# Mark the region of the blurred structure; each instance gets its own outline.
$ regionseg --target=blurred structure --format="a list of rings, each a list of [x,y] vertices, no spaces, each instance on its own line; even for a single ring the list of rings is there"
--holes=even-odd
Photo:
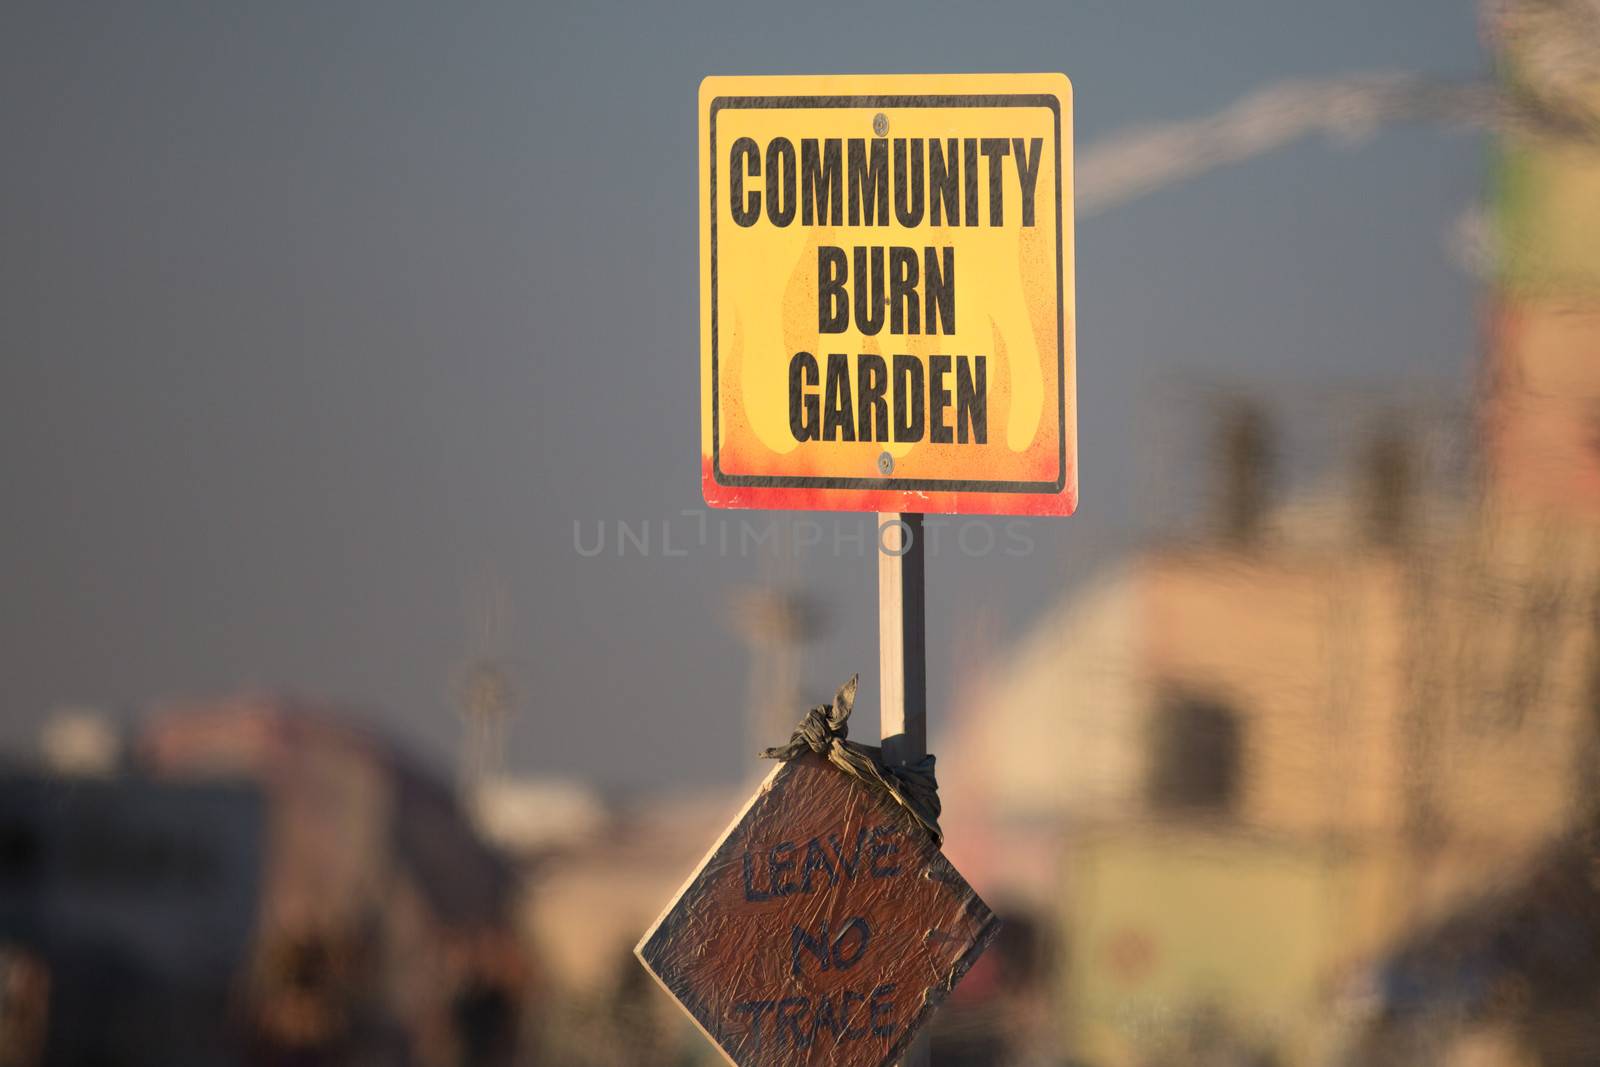
[[[1262,428],[1253,418],[1244,434],[1227,404],[1217,462],[1218,516],[1207,533],[1146,549],[1063,605],[980,684],[947,748],[964,753],[945,780],[951,842],[988,838],[955,858],[983,889],[1060,931],[1062,1029],[1047,1036],[1094,1064],[1322,1062],[1343,1036],[1329,1009],[1340,984],[1416,932],[1447,921],[1500,884],[1508,888],[1583,818],[1594,785],[1596,541],[1573,522],[1572,497],[1559,512],[1533,507],[1514,475],[1496,467],[1462,507],[1421,447],[1427,420],[1416,417],[1357,440],[1348,476],[1270,507],[1258,504]],[[960,832],[956,819],[982,821],[986,831]]]
[[[248,698],[169,708],[155,714],[140,737],[139,758],[152,776],[165,781],[230,780],[252,783],[267,801],[265,865],[252,952],[238,988],[241,1020],[257,1062],[342,1063],[361,1061],[453,1065],[513,1063],[531,976],[513,930],[514,878],[510,865],[478,839],[447,786],[377,738],[318,710],[283,701]]]
[[[459,757],[459,784],[465,796],[472,797],[484,783],[491,782],[502,773],[507,734],[519,702],[507,649],[511,610],[510,600],[503,583],[486,580],[474,598],[478,626],[473,651],[457,670],[452,681],[452,700],[465,726]]]
[[[147,718],[125,759],[102,725],[81,715],[53,719],[46,729],[44,769],[0,776],[0,1063],[11,1065],[407,1064],[473,1067],[515,1062],[532,989],[530,968],[513,927],[515,878],[508,863],[482,843],[458,810],[451,789],[386,744],[327,710],[264,697],[160,708]]]
[[[1595,867],[1600,841],[1591,823],[1561,840],[1501,888],[1407,937],[1354,986],[1352,1000],[1371,1017],[1343,1050],[1342,1062],[1385,1067],[1416,1063],[1456,1063],[1473,1054],[1481,1063],[1575,1065],[1593,1063],[1600,1046],[1600,1026],[1595,1006],[1600,994],[1600,972],[1594,953],[1600,942],[1600,894]]]
[[[1261,535],[1268,504],[1273,461],[1271,431],[1267,415],[1259,405],[1237,400],[1220,421],[1218,429],[1218,532],[1222,539],[1241,547],[1252,546]]]
[[[1123,131],[1088,146],[1078,157],[1075,178],[1075,213],[1080,220],[1216,168],[1267,153],[1316,133],[1348,144],[1369,137],[1385,125],[1417,121],[1484,128],[1507,137],[1556,144],[1600,146],[1600,129],[1592,115],[1592,87],[1600,71],[1600,16],[1591,0],[1481,0],[1479,6],[1486,38],[1499,53],[1516,55],[1519,68],[1514,81],[1444,80],[1406,72],[1359,73],[1334,78],[1285,80],[1254,91],[1217,113],[1200,118],[1153,124]]]
[[[797,589],[762,585],[738,588],[730,598],[728,608],[729,624],[745,643],[751,657],[749,669],[747,743],[752,752],[782,741],[798,717],[795,709],[803,705],[801,694],[801,647],[817,638],[823,631],[822,611],[814,599]]]
[[[59,708],[47,718],[40,732],[39,755],[45,768],[55,773],[68,776],[106,776],[118,771],[123,755],[123,742],[116,729],[104,714],[93,709],[80,707]]]
[[[266,833],[263,797],[246,783],[165,783],[141,775],[66,778],[28,773],[0,777],[0,1065],[203,1065],[239,1063],[239,1044],[230,1020],[233,979],[242,971],[254,935]]]
[[[781,515],[771,521],[772,540],[763,546],[760,583],[733,588],[727,602],[726,615],[729,627],[745,645],[750,656],[747,707],[747,744],[752,753],[785,740],[805,705],[801,692],[803,648],[825,634],[828,623],[825,606],[805,591],[800,578],[800,547],[793,518]]]
[[[610,819],[609,809],[595,789],[579,781],[563,779],[518,778],[504,775],[480,784],[469,799],[473,819],[482,834],[508,856],[524,866],[567,848],[579,847],[606,828]]]
[[[482,783],[494,779],[501,771],[507,729],[515,704],[514,692],[509,673],[499,662],[492,660],[474,660],[463,669],[457,697],[458,709],[467,727],[462,749],[460,778],[463,788],[469,792]]]
[[[544,1028],[552,1042],[544,1048],[548,1062],[584,1067],[621,1067],[641,1063],[663,1064],[716,1063],[721,1060],[681,1011],[658,988],[632,955],[633,947],[744,803],[744,789],[738,787],[651,798],[615,807],[605,827],[575,847],[531,866],[521,917],[528,940],[549,967],[552,988],[547,1003],[555,1018]]]
[[[1097,1067],[1155,1064],[1590,1064],[1600,1062],[1600,804],[1600,640],[1600,153],[1584,131],[1600,127],[1593,58],[1600,54],[1600,14],[1577,1],[1502,5],[1490,25],[1505,44],[1506,94],[1530,112],[1574,122],[1565,140],[1545,125],[1501,141],[1495,193],[1497,221],[1482,390],[1468,409],[1435,399],[1223,390],[1209,450],[1194,449],[1201,428],[1164,457],[1165,495],[1205,521],[1163,516],[1174,533],[1061,605],[977,685],[946,748],[964,753],[944,782],[953,856],[983,892],[1037,917],[1063,963],[1054,980],[1059,1014],[1012,1049],[1064,1050]],[[1183,455],[1209,455],[1210,477],[1185,466]],[[1209,501],[1184,492],[1210,483]]]
[[[42,1062],[49,1023],[50,973],[40,956],[13,945],[7,948],[0,948],[0,1067],[31,1067]]]

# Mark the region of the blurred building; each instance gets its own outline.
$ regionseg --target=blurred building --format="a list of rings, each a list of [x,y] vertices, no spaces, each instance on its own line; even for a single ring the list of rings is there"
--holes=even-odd
[[[747,788],[713,789],[603,804],[590,790],[571,782],[501,781],[484,785],[476,806],[503,848],[515,858],[522,878],[516,913],[521,936],[541,962],[545,983],[538,1007],[538,1061],[578,1067],[629,1067],[634,1064],[710,1064],[722,1061],[675,1003],[660,990],[632,955],[633,948],[743,805]]]
[[[128,745],[86,712],[56,717],[45,730],[42,766],[0,775],[0,1065],[137,1065],[368,1064],[467,1067],[515,1062],[533,989],[530,967],[515,932],[516,880],[510,864],[479,838],[445,784],[388,744],[328,709],[261,696],[156,709]]]
[[[153,714],[137,742],[140,762],[158,781],[236,781],[252,783],[266,799],[266,847],[255,938],[237,993],[241,1020],[257,1062],[477,1065],[513,1063],[531,976],[514,931],[515,876],[509,864],[478,837],[448,786],[379,738],[325,711],[275,699],[244,697],[235,700],[170,707]]]
[[[1321,1063],[1342,1023],[1329,1015],[1341,985],[1409,932],[1439,922],[1515,876],[1585,816],[1595,777],[1597,542],[1565,513],[1545,514],[1519,495],[1515,471],[1492,467],[1482,493],[1466,508],[1416,487],[1384,489],[1403,446],[1370,440],[1352,479],[1241,520],[1235,496],[1208,536],[1147,548],[1053,613],[979,683],[948,746],[964,755],[945,783],[952,842],[982,838],[956,859],[985,891],[1060,920],[1063,1007],[1057,1039],[1098,1066],[1156,1062]],[[960,833],[964,818],[993,829]]]
[[[1261,512],[1258,528],[1147,549],[1060,608],[978,684],[947,747],[964,753],[945,783],[952,842],[978,841],[956,859],[985,891],[1061,920],[1064,1005],[1059,1038],[1091,1063],[1243,1062],[1256,1053],[1284,1063],[1315,1063],[1333,1038],[1328,1010],[1342,982],[1409,932],[1440,921],[1515,875],[1585,816],[1595,777],[1597,539],[1578,535],[1567,514],[1550,516],[1525,507],[1512,475],[1494,469],[1480,502],[1463,512],[1417,492],[1405,501],[1406,528],[1384,529],[1383,509],[1358,485]],[[987,832],[961,833],[958,820],[983,821]]]
[[[42,1064],[219,1065],[240,1063],[230,1013],[233,981],[247,959],[254,932],[265,837],[263,797],[246,783],[165,783],[134,775],[83,779],[34,772],[0,777],[0,1065],[34,1067]]]
[[[1600,673],[1600,150],[1546,139],[1501,143],[1496,188],[1499,252],[1487,319],[1484,381],[1472,407],[1457,418],[1442,406],[1245,394],[1213,408],[1206,523],[1144,550],[1059,607],[973,685],[947,747],[964,755],[944,781],[953,852],[981,890],[1051,920],[1061,958],[1058,1017],[1040,1041],[1101,1067],[1156,1064],[1486,1063],[1600,1063],[1595,826]],[[1325,437],[1343,447],[1295,485],[1285,440],[1318,420],[1343,428]],[[1550,92],[1548,70],[1512,62],[1508,77],[1521,93]],[[1454,439],[1465,459],[1444,478],[1438,442]]]

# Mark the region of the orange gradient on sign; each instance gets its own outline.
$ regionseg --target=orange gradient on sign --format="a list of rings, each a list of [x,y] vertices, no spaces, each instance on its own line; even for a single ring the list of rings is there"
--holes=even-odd
[[[1070,86],[1061,75],[856,78],[709,78],[701,89],[702,337],[702,462],[706,500],[714,506],[1050,514],[1070,513],[1076,501]],[[924,421],[932,424],[934,354],[952,357],[945,386],[955,392],[957,364],[970,379],[983,357],[983,441],[969,418],[967,440],[889,439],[798,439],[791,423],[791,360],[804,351],[824,370],[810,390],[823,405],[828,355],[842,353],[850,365],[851,427],[858,427],[858,356],[913,356],[922,369]],[[827,217],[779,225],[764,212],[749,226],[734,219],[729,151],[742,138],[750,138],[762,153],[778,137],[798,148],[805,139],[889,144],[889,225],[828,225]],[[962,181],[973,180],[979,225],[930,223],[935,191],[924,175],[922,217],[916,225],[902,225],[897,213],[895,152],[955,139],[1038,147],[1033,157],[1031,226],[1022,223],[1025,178],[1013,153],[996,163],[985,156]],[[921,266],[928,249],[953,251],[953,328],[924,333],[931,298],[923,275],[902,330],[870,332],[856,320],[854,249],[908,248]],[[849,264],[850,321],[842,333],[819,330],[818,249],[840,248]],[[740,173],[743,194],[765,196],[769,174]],[[891,106],[907,98],[961,100],[956,105]],[[959,413],[953,399],[942,410],[943,422],[955,428]],[[997,186],[1003,218],[994,225],[992,196]],[[896,388],[887,390],[893,428]],[[828,107],[793,99],[828,97]],[[873,98],[863,107],[847,102],[864,94]],[[852,177],[846,163],[844,183],[847,201]]]

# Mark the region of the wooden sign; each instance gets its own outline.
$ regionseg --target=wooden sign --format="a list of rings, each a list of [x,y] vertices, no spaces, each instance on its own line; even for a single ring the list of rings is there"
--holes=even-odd
[[[834,1067],[882,1067],[899,1061],[916,1033],[997,932],[999,922],[914,819],[888,796],[809,753],[776,768],[635,950],[643,963],[736,1067],[823,1065]]]
[[[713,507],[1059,515],[1073,512],[1077,497],[1071,85],[1062,74],[707,77],[699,90],[702,483],[704,499]]]

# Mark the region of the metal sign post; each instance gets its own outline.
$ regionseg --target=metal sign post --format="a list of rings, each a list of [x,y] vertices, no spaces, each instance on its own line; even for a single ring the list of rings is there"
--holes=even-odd
[[[927,753],[926,710],[925,563],[921,513],[879,513],[879,583],[880,723],[884,761],[891,766],[910,766]]]
[[[926,695],[925,556],[921,513],[879,513],[879,564],[880,732],[884,761],[888,766],[909,766],[927,754]],[[901,1067],[927,1067],[930,1056],[928,1039],[924,1034],[912,1046],[901,1061]]]
[[[735,1067],[924,1067],[926,1023],[997,932],[998,920],[942,852],[937,785],[927,748],[924,514],[1071,515],[1077,504],[1071,85],[1062,74],[706,77],[699,89],[701,488],[708,507],[855,511],[878,514],[881,750],[848,739],[857,680],[806,713],[787,744],[762,753],[780,761],[638,946],[637,956]]]

